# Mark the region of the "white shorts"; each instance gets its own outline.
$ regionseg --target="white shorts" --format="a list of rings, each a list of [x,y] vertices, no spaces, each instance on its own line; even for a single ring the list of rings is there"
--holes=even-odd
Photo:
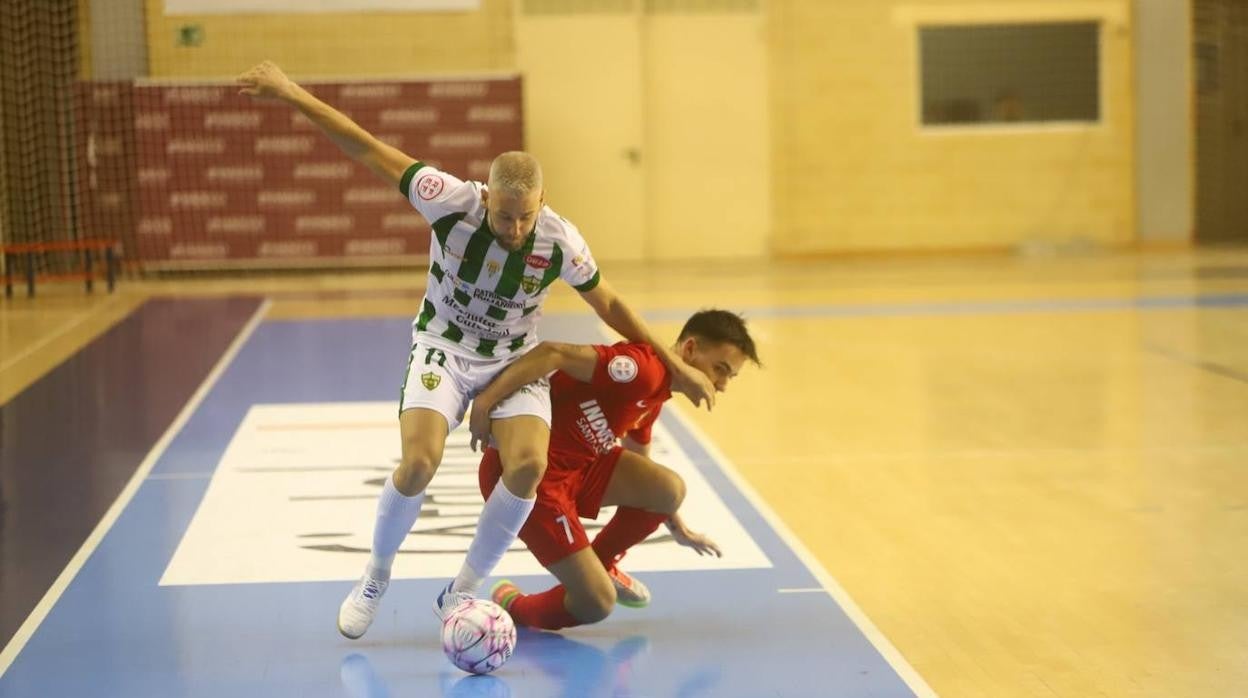
[[[519,353],[497,358],[487,358],[460,350],[456,351],[439,342],[430,342],[422,337],[413,345],[401,391],[400,412],[415,408],[430,409],[443,415],[448,422],[448,431],[453,431],[462,421],[470,402],[499,373],[519,357]],[[548,380],[544,378],[523,387],[497,404],[490,415],[493,420],[523,415],[538,416],[550,427],[551,417],[550,389]]]

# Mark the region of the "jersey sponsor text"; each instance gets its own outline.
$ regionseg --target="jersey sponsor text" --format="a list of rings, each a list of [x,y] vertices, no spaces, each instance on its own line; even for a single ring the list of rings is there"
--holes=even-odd
[[[594,398],[581,403],[582,416],[578,418],[577,425],[581,432],[588,442],[594,445],[600,453],[606,453],[614,446],[616,438],[601,407]]]

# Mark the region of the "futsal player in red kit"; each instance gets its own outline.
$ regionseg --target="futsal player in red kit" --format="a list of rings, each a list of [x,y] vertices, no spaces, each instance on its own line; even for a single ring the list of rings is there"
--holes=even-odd
[[[547,470],[538,486],[536,506],[518,535],[538,559],[561,584],[538,594],[525,594],[505,579],[494,586],[492,597],[521,625],[551,630],[601,621],[616,603],[637,607],[646,605],[651,595],[642,583],[617,568],[622,554],[666,523],[675,541],[702,554],[721,554],[709,538],[689,530],[677,512],[686,491],[680,475],[648,458],[651,429],[672,389],[671,374],[656,351],[646,344],[578,345],[544,342],[508,367],[475,399],[470,418],[473,448],[487,445],[493,405],[537,379],[550,375],[552,418]],[[704,310],[690,317],[672,350],[688,365],[706,374],[720,393],[747,361],[759,363],[754,343],[741,316],[722,310]],[[501,475],[498,451],[487,447],[478,472],[483,495],[488,498]],[[601,506],[618,506],[615,514],[590,543],[579,517],[596,518]]]

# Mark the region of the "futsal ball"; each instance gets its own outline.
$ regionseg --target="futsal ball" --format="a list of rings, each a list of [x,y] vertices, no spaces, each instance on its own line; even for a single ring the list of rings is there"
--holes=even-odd
[[[442,629],[442,643],[444,652],[450,661],[460,669],[475,674],[486,674],[501,667],[512,654],[516,643],[516,631],[513,621],[505,610],[493,602],[482,599],[471,599],[459,605],[446,616]]]

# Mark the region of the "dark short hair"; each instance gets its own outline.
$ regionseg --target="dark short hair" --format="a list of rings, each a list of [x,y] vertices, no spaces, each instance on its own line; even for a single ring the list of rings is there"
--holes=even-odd
[[[750,335],[743,317],[730,311],[715,309],[706,309],[698,312],[691,316],[682,329],[677,341],[681,342],[690,337],[713,343],[726,343],[735,346],[756,365],[761,366],[754,341]]]

